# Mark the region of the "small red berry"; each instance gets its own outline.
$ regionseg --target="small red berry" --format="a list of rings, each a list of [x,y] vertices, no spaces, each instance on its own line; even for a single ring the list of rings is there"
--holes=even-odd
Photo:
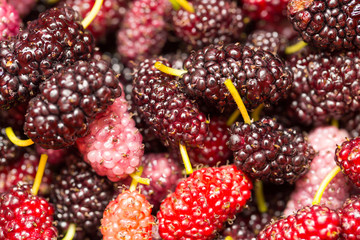
[[[234,165],[229,165],[216,168],[204,168],[196,171],[187,178],[180,182],[175,191],[164,200],[157,215],[159,226],[159,232],[162,238],[167,240],[184,239],[190,240],[207,239],[213,239],[217,231],[221,230],[227,220],[234,219],[235,215],[239,213],[251,195],[252,184],[242,171],[238,170]]]
[[[115,200],[111,201],[105,210],[103,216],[101,230],[104,240],[140,239],[145,240],[151,239],[152,231],[152,226],[154,223],[154,219],[151,213],[151,206],[147,200],[146,200],[144,195],[140,194],[136,191],[131,192],[127,190],[120,194],[118,196]]]
[[[341,236],[346,240],[354,240],[359,239],[360,233],[360,196],[353,196],[345,201],[345,202],[341,209],[339,209],[339,214],[341,219],[341,223],[342,231]]]
[[[339,239],[340,234],[341,230],[340,223],[340,217],[335,211],[328,208],[324,206],[315,205],[303,208],[296,213],[285,218],[277,221],[268,226],[259,233],[256,240],[283,240],[304,239],[331,240],[335,240]]]
[[[352,139],[348,139],[341,144],[336,150],[336,153],[335,160],[337,164],[341,169],[346,176],[357,186],[360,187],[360,137],[359,137]]]
[[[17,240],[17,239],[38,240],[57,240],[57,229],[52,225],[54,209],[44,198],[37,196],[31,195],[31,186],[27,185],[21,186],[14,186],[7,192],[0,194],[0,239]]]

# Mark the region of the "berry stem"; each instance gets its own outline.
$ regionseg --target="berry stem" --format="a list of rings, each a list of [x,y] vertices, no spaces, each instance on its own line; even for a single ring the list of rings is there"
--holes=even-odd
[[[339,128],[339,124],[338,120],[334,119],[331,120],[331,125],[337,128]]]
[[[10,141],[14,144],[21,147],[26,147],[32,145],[34,143],[31,139],[23,140],[19,139],[15,134],[12,128],[13,127],[7,127],[5,130],[5,132]]]
[[[237,90],[233,84],[231,80],[232,79],[226,79],[224,83],[233,97],[241,113],[245,123],[248,124],[252,123],[251,122],[249,115],[243,102]]]
[[[320,185],[316,193],[312,202],[313,205],[318,205],[320,202],[323,194],[327,186],[330,182],[341,170],[342,169],[338,166],[337,166],[331,170],[323,180]]]
[[[259,121],[260,119],[260,115],[262,110],[264,106],[265,105],[261,104],[252,112],[251,116],[254,122],[255,121]]]
[[[141,175],[143,171],[143,166],[139,166],[137,171],[129,175],[132,177],[132,181],[130,187],[130,191],[134,191],[136,188],[138,183],[145,184],[145,185],[149,185],[150,183],[150,179],[146,178],[142,178]]]
[[[53,5],[59,2],[59,0],[49,0],[45,1],[47,5]]]
[[[231,115],[227,121],[227,126],[231,126],[237,119],[241,113],[240,113],[239,109],[236,109]]]
[[[183,161],[186,171],[187,174],[192,174],[193,172],[192,166],[190,161],[189,158],[185,145],[184,145],[180,143],[179,144],[180,151]]]
[[[287,46],[285,49],[285,54],[288,55],[295,53],[299,51],[303,48],[308,45],[307,43],[303,41],[300,41],[295,44],[290,46]]]
[[[72,240],[74,238],[76,231],[76,225],[73,223],[71,223],[68,228],[67,231],[67,232],[63,239],[61,240]]]
[[[191,13],[194,13],[195,11],[194,6],[193,8],[192,4],[185,0],[176,0],[176,1],[182,8]]]
[[[263,191],[263,184],[261,180],[256,180],[255,183],[255,196],[258,209],[260,213],[266,213],[268,210],[265,199]]]
[[[41,154],[40,161],[38,167],[38,169],[35,178],[32,188],[32,193],[35,197],[36,196],[40,187],[42,179],[45,170],[46,162],[47,164],[48,155],[46,154]]]
[[[224,240],[232,240],[234,239],[230,236],[227,236],[227,238],[226,236]]]
[[[184,74],[188,72],[185,70],[180,69],[176,69],[169,67],[165,65],[160,62],[156,62],[154,65],[154,67],[160,71],[169,75],[177,76],[178,77],[182,77],[183,73]]]
[[[181,7],[177,1],[175,0],[169,0],[172,5],[173,9],[176,11],[178,11]]]
[[[86,17],[85,17],[81,23],[84,28],[85,29],[86,29],[97,15],[100,10],[103,3],[103,0],[95,0],[93,7]]]

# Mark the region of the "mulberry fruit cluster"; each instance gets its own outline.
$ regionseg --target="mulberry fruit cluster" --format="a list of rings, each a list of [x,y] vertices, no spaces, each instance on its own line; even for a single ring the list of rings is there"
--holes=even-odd
[[[46,78],[50,77],[56,73],[61,69],[74,63],[78,60],[86,60],[90,58],[93,52],[94,46],[93,38],[90,33],[86,32],[80,23],[78,15],[74,10],[68,7],[61,8],[52,8],[40,14],[39,18],[28,23],[27,28],[23,30],[16,36],[8,40],[1,41],[0,46],[0,72],[2,72],[0,79],[1,83],[0,94],[0,107],[4,109],[8,109],[21,102],[27,102],[39,92],[39,86]]]
[[[115,98],[119,97],[122,91],[117,76],[109,67],[107,62],[103,61],[78,61],[72,65],[62,69],[59,73],[54,75],[40,86],[40,93],[30,101],[26,116],[24,128],[25,134],[35,142],[44,148],[61,149],[73,145],[77,138],[85,136],[89,131],[88,125],[92,122],[97,114],[103,111],[114,102]]]

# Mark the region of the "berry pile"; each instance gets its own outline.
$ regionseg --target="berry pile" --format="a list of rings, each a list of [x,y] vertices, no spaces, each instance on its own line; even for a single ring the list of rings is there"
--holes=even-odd
[[[337,239],[360,239],[360,26],[360,0],[72,0],[0,0],[0,239],[56,240],[128,240],[133,239],[186,240]]]
[[[116,98],[121,95],[121,89],[118,78],[105,61],[79,61],[68,67],[61,69],[59,73],[48,79],[40,86],[40,93],[29,102],[24,126],[24,130],[27,136],[42,147],[47,148],[58,149],[73,145],[78,138],[86,136],[89,131],[88,125],[92,122],[97,114],[105,111],[106,107],[112,104]]]

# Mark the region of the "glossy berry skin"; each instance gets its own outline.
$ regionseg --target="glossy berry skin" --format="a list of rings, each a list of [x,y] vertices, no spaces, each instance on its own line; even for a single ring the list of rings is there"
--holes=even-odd
[[[194,172],[190,176],[179,183],[174,193],[170,194],[162,203],[157,216],[159,224],[159,232],[161,237],[168,240],[181,239],[195,240],[196,239],[213,239],[217,231],[221,230],[226,221],[235,217],[235,214],[239,213],[251,195],[252,184],[244,174],[233,165],[228,165],[216,168],[203,168]]]
[[[58,222],[62,222],[75,223],[77,228],[78,229],[85,232],[89,235],[95,235],[99,234],[98,229],[100,226],[100,220],[106,207],[113,195],[113,187],[111,183],[102,177],[98,176],[91,168],[88,164],[82,161],[81,157],[75,154],[72,154],[66,157],[66,164],[56,176],[53,185],[52,183],[51,200],[56,208],[55,210],[54,219]]]
[[[30,191],[32,187],[29,185],[24,185],[20,186],[14,186],[7,192],[0,194],[0,239],[12,239],[16,240],[20,239],[35,240],[57,240],[57,229],[52,225],[54,209],[44,198],[37,196],[33,196]]]
[[[231,44],[227,45],[211,45],[190,54],[188,58],[184,61],[184,67],[187,71],[180,80],[184,92],[194,99],[201,99],[211,106],[216,106],[221,112],[225,109],[235,109],[235,103],[232,96],[223,82],[227,79],[231,79],[234,85],[239,92],[245,105],[248,110],[254,109],[262,103],[268,104],[277,102],[290,89],[293,79],[291,71],[285,67],[284,62],[278,57],[269,52],[259,49],[253,49],[249,47],[238,44]]]
[[[23,30],[15,37],[10,41],[2,41],[0,44],[0,70],[3,74],[0,77],[1,84],[0,93],[0,108],[8,109],[19,103],[28,101],[38,93],[40,83],[63,68],[72,64],[78,60],[86,60],[90,58],[93,52],[94,46],[94,42],[93,38],[89,32],[85,31],[79,21],[79,16],[74,10],[69,7],[52,8],[40,14],[38,19],[28,22],[27,28]]]
[[[221,0],[214,0],[210,1],[204,0],[192,0],[190,2],[194,8],[194,14],[182,8],[176,11],[172,10],[172,23],[175,32],[178,37],[194,48],[197,49],[204,47],[210,44],[217,44],[221,42],[225,43],[229,43],[233,41],[239,40],[241,35],[244,31],[245,25],[243,12],[240,7],[238,7],[235,1]]]
[[[20,28],[21,20],[19,15],[17,11],[12,5],[7,3],[6,1],[2,1],[0,4],[0,40],[8,39],[9,38],[16,35],[19,32]]]
[[[27,111],[26,120],[24,127],[25,134],[35,142],[44,148],[58,149],[67,147],[73,145],[77,138],[85,136],[89,131],[88,126],[94,119],[97,114],[104,111],[107,107],[113,103],[114,99],[121,95],[121,89],[118,78],[105,61],[92,61],[88,62],[82,61],[78,61],[73,65],[63,69],[57,74],[51,77],[40,86],[40,93],[30,101]]]
[[[297,179],[306,173],[312,160],[315,155],[315,151],[299,130],[293,129],[286,129],[274,119],[268,118],[264,118],[259,121],[248,124],[238,122],[231,127],[230,134],[231,135],[228,143],[229,147],[234,153],[234,161],[235,165],[251,177],[265,181],[268,181],[277,184],[282,184],[286,182],[291,184],[295,183]]]
[[[357,0],[290,0],[288,6],[288,17],[305,42],[314,47],[320,49],[327,51],[339,51],[359,49],[360,47],[360,13],[358,11],[360,4]]]
[[[356,79],[360,79],[359,63],[360,65],[360,50],[338,52],[332,54],[330,53],[313,51],[307,48],[303,52],[293,55],[288,62],[294,75],[294,82],[290,91],[290,98],[288,99],[289,107],[287,114],[295,121],[305,125],[323,125],[327,123],[332,119],[341,119],[344,115],[358,111],[360,107],[360,97],[358,93],[360,90],[360,84]]]
[[[360,137],[356,137],[358,138],[348,139],[336,148],[336,153],[335,151],[336,156],[335,159],[336,163],[341,169],[344,174],[349,178],[352,183],[358,187],[360,187]]]
[[[355,195],[350,198],[347,199],[343,205],[338,211],[341,221],[341,235],[342,239],[347,240],[355,240],[359,239],[360,233],[360,227],[359,229],[360,221],[360,196]]]
[[[109,203],[104,212],[101,222],[101,231],[103,235],[103,240],[115,240],[132,239],[151,240],[152,230],[152,225],[156,222],[151,214],[151,206],[147,200],[146,200],[144,195],[140,194],[136,191],[131,192],[127,190],[117,196],[117,198]]]
[[[135,122],[131,117],[131,113],[128,112],[128,103],[125,99],[125,94],[122,94],[121,96],[115,99],[114,103],[103,112],[97,115],[94,121],[89,126],[89,134],[84,137],[77,140],[77,146],[82,155],[84,160],[92,166],[96,173],[102,176],[106,176],[111,181],[116,182],[126,177],[130,174],[134,172],[141,163],[141,159],[144,153],[144,147],[142,143],[142,135],[135,126]]]
[[[155,135],[162,141],[165,146],[173,146],[178,147],[179,143],[185,144],[193,147],[202,146],[206,137],[208,130],[208,124],[206,121],[206,117],[199,109],[197,104],[192,101],[184,94],[180,90],[178,86],[178,82],[175,77],[165,74],[155,68],[154,65],[158,60],[167,66],[172,66],[164,59],[145,59],[134,73],[132,98],[139,114],[145,121],[148,126],[151,127]]]
[[[256,240],[279,240],[281,239],[285,240],[302,239],[335,240],[339,239],[341,231],[341,223],[339,215],[334,211],[324,206],[314,205],[309,207],[305,207],[301,209],[295,214],[279,220],[269,225],[259,233]]]

